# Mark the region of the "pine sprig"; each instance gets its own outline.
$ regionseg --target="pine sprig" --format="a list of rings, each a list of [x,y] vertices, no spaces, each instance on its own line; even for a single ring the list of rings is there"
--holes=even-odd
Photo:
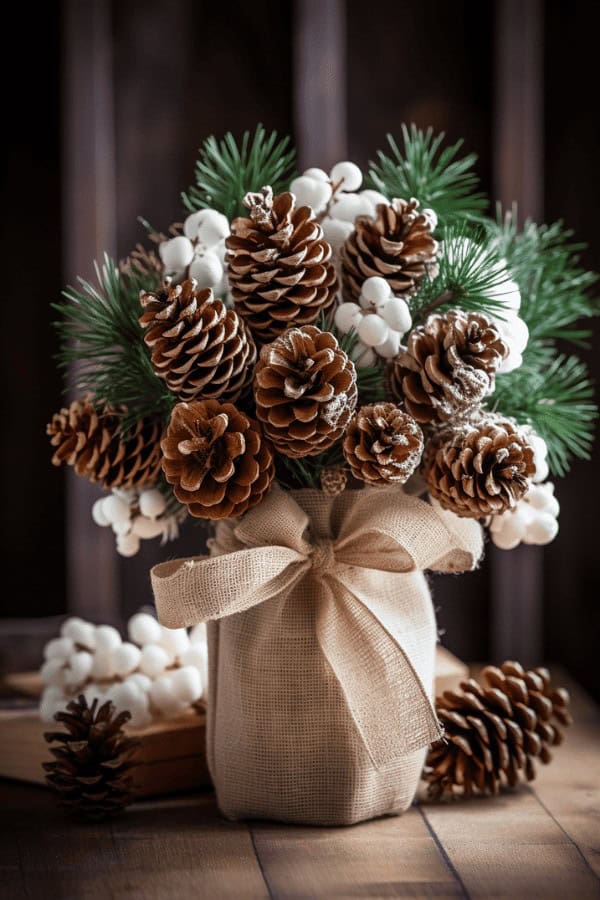
[[[478,178],[472,170],[478,157],[473,152],[461,158],[457,156],[462,146],[462,140],[452,145],[442,147],[445,136],[443,132],[435,136],[431,127],[424,132],[413,124],[409,127],[402,125],[402,149],[388,133],[387,139],[392,155],[377,151],[377,161],[369,163],[368,186],[378,190],[390,199],[396,198],[409,199],[413,197],[420,201],[421,208],[433,208],[441,224],[449,224],[454,221],[468,219],[472,221],[480,218],[488,203],[486,196],[477,190]]]
[[[592,334],[588,328],[572,328],[577,321],[600,314],[600,301],[589,293],[598,281],[598,275],[580,267],[580,255],[587,245],[573,242],[573,232],[565,228],[560,221],[548,226],[526,221],[522,230],[518,228],[516,210],[502,216],[500,211],[496,221],[489,223],[488,230],[490,239],[507,262],[512,275],[520,287],[522,301],[519,314],[528,325],[531,345],[543,341],[566,340],[582,346]]]
[[[295,150],[289,148],[289,137],[279,139],[276,131],[269,133],[259,124],[253,136],[245,132],[239,145],[232,134],[228,132],[220,142],[213,135],[205,140],[200,149],[195,171],[196,183],[181,195],[185,206],[191,212],[204,208],[213,208],[221,212],[230,220],[236,216],[246,214],[242,202],[246,193],[259,191],[264,185],[270,185],[276,194],[287,188],[294,173],[295,159]]]
[[[529,348],[525,351],[523,366],[511,373],[497,376],[496,389],[488,401],[488,408],[516,419],[519,423],[530,425],[545,441],[548,447],[548,464],[553,475],[564,476],[569,469],[573,457],[589,459],[594,435],[594,423],[598,416],[598,409],[593,400],[594,392],[585,364],[576,357],[557,356],[545,366],[540,366],[537,360],[531,365]]]
[[[474,226],[463,221],[442,229],[443,240],[438,273],[434,278],[425,277],[420,284],[418,292],[409,300],[413,324],[423,324],[431,313],[444,311],[454,307],[460,307],[465,310],[488,313],[502,319],[504,307],[502,301],[494,296],[494,291],[508,276],[501,264],[497,250],[486,241],[487,236],[483,227]]]
[[[175,400],[154,372],[143,337],[143,332],[139,322],[140,311],[139,294],[141,289],[152,290],[158,286],[158,275],[141,274],[133,270],[123,273],[109,256],[105,254],[103,266],[96,265],[97,285],[79,278],[79,288],[70,287],[64,292],[65,302],[52,305],[62,318],[54,324],[61,340],[57,356],[59,367],[65,369],[74,364],[75,388],[83,393],[91,393],[97,405],[126,406],[123,424],[124,431],[142,417],[157,416],[167,420]]]

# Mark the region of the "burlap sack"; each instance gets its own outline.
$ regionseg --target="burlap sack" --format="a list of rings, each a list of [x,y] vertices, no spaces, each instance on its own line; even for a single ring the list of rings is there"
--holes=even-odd
[[[310,490],[289,493],[274,487],[263,503],[237,522],[219,524],[211,546],[212,557],[163,563],[153,569],[152,578],[159,618],[168,627],[188,626],[204,620],[209,622],[208,762],[221,810],[228,818],[268,818],[305,824],[342,825],[407,809],[414,797],[427,745],[441,734],[431,702],[437,626],[423,569],[457,572],[474,567],[481,553],[481,530],[475,522],[455,517],[395,488],[346,491],[334,499]]]

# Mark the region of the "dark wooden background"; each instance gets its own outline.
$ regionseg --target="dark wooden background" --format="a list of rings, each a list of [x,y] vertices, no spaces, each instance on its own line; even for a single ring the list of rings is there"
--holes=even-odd
[[[5,587],[1,599],[0,667],[34,665],[42,639],[57,626],[49,617],[73,610],[98,621],[119,621],[151,599],[147,569],[166,553],[149,541],[135,561],[117,558],[111,535],[91,524],[89,510],[97,491],[50,467],[44,425],[59,402],[60,382],[50,357],[56,349],[50,306],[65,281],[91,273],[91,261],[105,249],[122,256],[141,236],[137,214],[163,227],[181,215],[179,192],[190,183],[198,143],[208,134],[253,128],[258,121],[295,137],[302,165],[327,165],[346,157],[363,165],[403,120],[443,130],[479,154],[479,173],[486,190],[539,219],[564,218],[590,246],[585,262],[600,267],[600,249],[597,116],[590,100],[596,79],[598,4],[581,0],[499,0],[495,2],[375,0],[367,4],[346,0],[258,0],[226,6],[195,0],[68,0],[14,10],[13,38],[3,52],[5,106],[2,238],[4,285],[2,305],[2,550]],[[561,509],[559,539],[548,549],[524,548],[508,554],[492,550],[479,572],[465,577],[436,579],[433,586],[445,643],[464,658],[483,659],[512,655],[528,661],[560,660],[589,688],[600,692],[595,656],[599,629],[596,512],[598,504],[596,461],[575,465],[571,477],[557,486]],[[196,553],[203,539],[203,526],[194,526],[167,554]],[[597,376],[599,353],[587,353]]]

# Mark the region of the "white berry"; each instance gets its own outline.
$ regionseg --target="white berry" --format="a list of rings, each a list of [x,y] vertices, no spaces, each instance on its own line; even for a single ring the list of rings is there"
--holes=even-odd
[[[408,305],[405,300],[399,297],[391,297],[379,312],[385,321],[393,330],[403,334],[410,330],[412,323],[412,319]]]
[[[398,355],[400,347],[400,336],[399,332],[389,329],[387,339],[376,346],[376,353],[383,358],[388,359],[393,359]]]
[[[143,539],[152,539],[161,535],[164,533],[165,524],[164,520],[160,520],[144,517],[146,516],[138,516],[133,521],[131,527],[132,533]]]
[[[185,652],[190,647],[190,640],[186,628],[170,629],[163,626],[159,645],[176,657]]]
[[[290,191],[295,195],[297,206],[309,206],[317,213],[321,212],[325,208],[331,197],[332,191],[330,184],[321,180],[317,180],[304,175],[293,180],[290,186]]]
[[[361,215],[372,215],[372,204],[367,200],[356,194],[348,193],[350,194],[340,194],[330,208],[330,214],[333,218],[343,220],[353,224],[356,218]]]
[[[339,305],[335,312],[334,320],[337,327],[343,334],[347,334],[353,327],[356,328],[362,317],[361,309],[356,303],[350,302],[346,302]]]
[[[527,543],[542,545],[549,543],[555,538],[558,533],[559,527],[557,520],[549,513],[541,512],[533,519],[528,528],[526,534]]]
[[[191,643],[201,643],[205,644],[207,639],[207,628],[205,622],[201,622],[194,626],[191,630],[189,635]]]
[[[361,320],[358,325],[357,330],[360,340],[368,347],[374,347],[386,340],[388,333],[388,327],[381,317],[375,314],[366,314]]]
[[[147,644],[142,649],[139,667],[141,672],[151,678],[154,678],[161,674],[170,662],[169,654],[160,646],[152,644]]]
[[[499,549],[506,550],[511,550],[518,546],[521,542],[521,537],[510,528],[492,533],[492,538],[493,542]]]
[[[141,646],[148,644],[155,644],[160,641],[162,634],[162,627],[156,619],[156,618],[146,613],[139,612],[132,616],[128,623],[128,633],[131,640]]]
[[[379,192],[371,189],[368,189],[361,191],[360,196],[368,200],[373,206],[374,210],[375,210],[377,206],[383,204],[387,206],[389,203],[388,199],[382,194]]]
[[[223,266],[217,254],[212,251],[208,251],[196,257],[190,266],[190,277],[196,279],[198,289],[214,288],[220,283],[223,277]]]
[[[362,284],[360,298],[361,296],[360,305],[364,308],[372,307],[377,308],[381,307],[391,298],[392,292],[388,282],[383,278],[379,276],[373,276],[366,279]]]
[[[179,700],[189,704],[197,701],[202,696],[202,681],[199,670],[193,666],[184,666],[174,671],[171,675],[171,681],[176,695]]]
[[[152,679],[140,672],[134,672],[126,678],[126,682],[130,682],[136,685],[140,691],[146,693],[149,691],[152,684]]]
[[[366,345],[360,341],[357,341],[352,352],[352,358],[358,368],[373,366],[377,360],[377,354],[373,348]]]
[[[74,643],[69,637],[59,637],[51,640],[45,645],[43,653],[45,659],[59,659],[64,662],[71,656],[74,651]]]
[[[355,164],[349,161],[342,161],[334,165],[330,172],[330,180],[334,183],[342,182],[341,186],[343,191],[349,192],[358,190],[361,186],[363,177],[360,168]]]
[[[45,689],[41,695],[39,707],[39,715],[42,721],[47,722],[53,721],[55,714],[66,707],[68,701],[61,689],[54,686],[50,686]]]
[[[139,508],[142,515],[152,518],[156,518],[164,513],[166,506],[166,500],[162,492],[156,488],[151,488],[141,491],[139,498]]]
[[[208,677],[208,655],[206,646],[197,643],[191,645],[189,649],[181,656],[180,661],[183,666],[193,666],[199,671],[201,676],[203,689],[205,688]]]
[[[316,181],[329,182],[329,177],[327,173],[322,169],[316,167],[311,167],[304,171],[303,175]]]
[[[114,677],[115,674],[113,654],[107,650],[99,650],[94,653],[90,675],[94,680],[103,681]]]
[[[347,222],[340,219],[335,219],[328,216],[322,222],[323,233],[325,238],[331,246],[334,252],[338,252],[348,237],[354,230],[353,222]]]
[[[95,523],[96,524],[101,527],[107,527],[110,523],[104,512],[103,507],[106,497],[101,497],[92,505],[92,518]]]
[[[105,517],[111,525],[112,524],[128,522],[130,518],[130,505],[123,499],[114,494],[104,499],[102,510]]]
[[[113,652],[121,645],[122,641],[121,635],[115,627],[108,625],[100,625],[96,627],[95,638],[95,645],[97,650],[104,651]]]
[[[89,649],[94,649],[95,645],[95,626],[77,617],[71,617],[65,621],[61,627],[61,635],[70,638],[73,642]]]
[[[162,675],[154,681],[149,692],[149,697],[152,704],[166,717],[172,717],[177,715],[186,708],[186,704],[179,699],[176,692],[170,676]]]
[[[191,241],[197,240],[199,227],[207,211],[203,209],[190,214],[185,220],[183,224],[183,231],[185,236]]]
[[[135,644],[128,642],[124,642],[114,651],[113,662],[115,673],[120,677],[124,677],[135,670],[141,661],[141,651]]]
[[[159,248],[160,256],[167,272],[179,272],[183,270],[191,263],[194,256],[194,248],[191,241],[186,236],[177,236],[162,243]]]
[[[140,540],[138,536],[131,533],[118,535],[117,540],[117,551],[121,556],[128,557],[132,557],[139,551],[140,545]]]
[[[64,684],[64,662],[60,659],[49,659],[41,666],[39,674],[43,683],[47,685],[54,685],[56,686]]]
[[[79,651],[72,656],[64,673],[64,682],[69,685],[76,686],[83,684],[89,676],[91,672],[94,658],[91,653],[84,651]]]
[[[197,232],[197,239],[208,247],[212,247],[220,241],[228,237],[230,233],[229,222],[225,215],[214,209],[206,209],[199,221],[199,226]]]

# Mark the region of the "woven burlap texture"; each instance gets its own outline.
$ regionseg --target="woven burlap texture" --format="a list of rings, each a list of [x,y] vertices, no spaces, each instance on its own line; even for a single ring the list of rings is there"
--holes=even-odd
[[[210,548],[212,557],[166,562],[152,569],[152,582],[160,621],[169,628],[209,621],[208,762],[221,811],[230,819],[263,818],[317,825],[346,825],[377,816],[405,811],[413,799],[428,744],[441,734],[432,704],[436,624],[424,570],[459,572],[476,566],[483,545],[479,525],[403,493],[399,486],[347,491],[333,498],[312,490],[286,492],[275,486],[264,501],[236,522],[219,522]]]

